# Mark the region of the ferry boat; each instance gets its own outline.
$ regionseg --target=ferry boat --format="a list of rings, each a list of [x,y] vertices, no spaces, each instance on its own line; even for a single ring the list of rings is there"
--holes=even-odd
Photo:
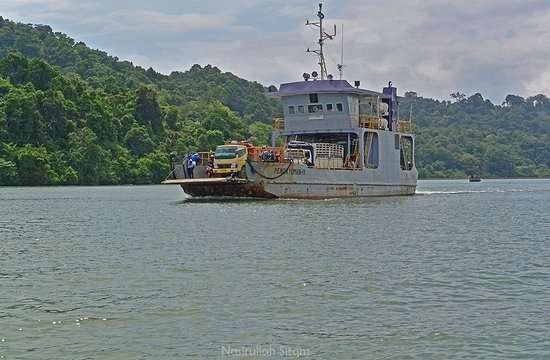
[[[327,72],[323,49],[325,41],[334,37],[336,32],[329,34],[323,28],[324,14],[319,4],[318,21],[306,23],[319,28],[319,50],[308,50],[319,57],[320,73],[303,74],[303,80],[284,84],[270,89],[270,95],[282,99],[283,115],[273,119],[272,147],[257,147],[244,142],[233,142],[220,146],[212,153],[195,154],[196,164],[191,175],[184,164],[173,162],[172,170],[173,178],[163,183],[180,185],[186,193],[194,197],[231,197],[320,199],[329,198],[404,195],[415,195],[418,174],[415,164],[415,140],[410,121],[399,120],[399,101],[396,87],[391,82],[379,92],[360,88],[360,81],[355,81],[353,86],[346,80],[337,80]],[[340,76],[343,67],[339,64]]]

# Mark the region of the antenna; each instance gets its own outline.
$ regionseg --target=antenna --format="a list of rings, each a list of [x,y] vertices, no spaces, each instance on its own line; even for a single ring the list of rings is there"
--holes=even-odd
[[[409,125],[412,132],[412,124],[413,108],[413,102],[412,100],[410,106],[409,121],[410,125]]]
[[[323,4],[319,2],[319,10],[317,15],[319,19],[319,22],[314,22],[306,21],[306,26],[314,26],[319,28],[319,38],[318,42],[319,46],[319,49],[311,50],[308,47],[307,52],[316,54],[319,58],[319,64],[321,71],[321,80],[324,80],[327,76],[327,72],[326,63],[324,55],[324,44],[327,39],[333,40],[336,35],[336,25],[334,25],[334,34],[329,34],[324,31],[323,24],[323,20],[325,16],[322,11]]]
[[[345,65],[344,64],[344,24],[342,24],[341,27],[341,56],[340,63],[336,65],[339,72],[339,77],[341,81],[343,78],[343,69]]]

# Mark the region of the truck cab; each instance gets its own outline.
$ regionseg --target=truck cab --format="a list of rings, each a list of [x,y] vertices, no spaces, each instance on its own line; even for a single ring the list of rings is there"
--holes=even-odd
[[[214,161],[212,173],[216,176],[228,176],[234,173],[240,172],[245,165],[248,158],[248,149],[246,145],[240,144],[225,144],[217,147],[214,154]]]

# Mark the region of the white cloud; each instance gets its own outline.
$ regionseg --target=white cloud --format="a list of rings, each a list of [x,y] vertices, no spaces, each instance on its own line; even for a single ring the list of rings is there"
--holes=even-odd
[[[231,17],[215,15],[193,13],[179,14],[168,14],[157,11],[141,10],[116,10],[105,16],[99,15],[82,19],[82,23],[88,25],[102,25],[109,24],[111,30],[128,31],[169,31],[174,33],[192,31],[217,30],[223,31],[224,28],[230,27],[233,20]]]
[[[328,25],[345,23],[346,37],[346,77],[351,80],[360,79],[365,86],[378,89],[391,79],[403,90],[415,90],[425,96],[447,98],[449,93],[458,90],[470,94],[478,91],[498,103],[509,93],[531,95],[540,91],[548,93],[550,85],[550,48],[546,43],[550,35],[550,4],[545,0],[490,0],[475,2],[444,0],[395,0],[391,1],[327,0],[325,4],[326,21]],[[145,0],[94,1],[54,0],[3,0],[2,12],[24,22],[48,23],[56,30],[68,32],[70,36],[146,67],[153,66],[163,72],[185,69],[194,63],[211,64],[249,79],[269,84],[298,80],[302,72],[314,70],[316,59],[304,53],[306,48],[315,46],[316,34],[303,26],[306,19],[316,18],[317,1],[290,0],[282,4],[266,0],[233,0],[230,6],[222,0],[151,1]],[[327,47],[332,72],[336,73],[335,64],[339,59],[339,42],[331,42]]]

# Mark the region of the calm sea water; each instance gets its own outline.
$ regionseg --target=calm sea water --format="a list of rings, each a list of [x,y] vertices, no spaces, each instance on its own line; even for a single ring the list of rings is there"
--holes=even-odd
[[[359,200],[190,202],[178,187],[0,188],[0,359],[273,359],[298,357],[309,359],[550,359],[550,180],[496,180],[473,184],[463,181],[421,181],[418,196]]]

